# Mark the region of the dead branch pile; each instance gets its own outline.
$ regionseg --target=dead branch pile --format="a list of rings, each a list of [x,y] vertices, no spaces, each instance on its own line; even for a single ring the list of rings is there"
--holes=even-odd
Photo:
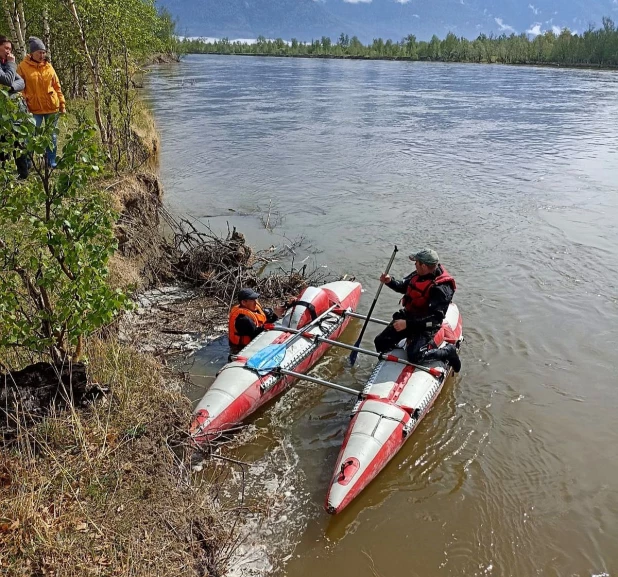
[[[273,247],[263,251],[255,251],[246,244],[244,236],[234,228],[228,231],[224,238],[215,234],[209,227],[202,225],[204,230],[198,230],[194,224],[186,219],[177,220],[162,207],[161,214],[174,236],[169,241],[168,252],[174,256],[172,267],[176,277],[202,290],[206,296],[213,297],[225,304],[232,303],[241,287],[249,287],[255,289],[266,299],[281,299],[291,296],[296,296],[302,289],[311,284],[321,284],[332,279],[330,274],[318,269],[308,270],[306,264],[298,270],[292,265],[289,271],[279,266],[275,271],[271,268],[278,262],[288,257],[293,248],[287,245],[279,249]]]

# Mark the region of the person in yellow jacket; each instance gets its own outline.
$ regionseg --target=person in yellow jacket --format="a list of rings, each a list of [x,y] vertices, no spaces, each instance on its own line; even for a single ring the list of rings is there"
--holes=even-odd
[[[38,37],[29,37],[29,54],[19,65],[17,72],[24,79],[25,87],[23,93],[29,112],[33,114],[38,128],[43,123],[54,123],[53,140],[53,147],[47,151],[47,161],[52,168],[56,168],[57,136],[56,126],[58,121],[58,114],[65,113],[65,100],[58,77],[52,65],[47,59],[47,52],[44,44]]]

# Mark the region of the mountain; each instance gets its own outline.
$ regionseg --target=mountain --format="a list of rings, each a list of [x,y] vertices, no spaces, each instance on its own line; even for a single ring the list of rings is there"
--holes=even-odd
[[[180,35],[194,36],[241,38],[256,38],[260,35],[270,38],[280,38],[290,39],[294,37],[302,40],[338,35],[349,27],[335,16],[324,9],[324,4],[312,0],[158,0],[157,5],[166,8],[177,20],[177,30]]]
[[[459,36],[474,38],[481,33],[496,35],[527,32],[534,35],[550,30],[558,31],[566,27],[581,34],[590,24],[598,28],[604,15],[618,19],[618,0],[190,0],[157,0],[159,5],[168,9],[178,21],[178,31],[181,35],[238,38],[255,38],[260,35],[270,38],[298,39],[307,41],[324,35],[336,38],[341,32],[358,36],[364,43],[378,37],[398,40],[409,34],[415,34],[418,39],[429,39],[434,33],[442,38],[450,31]]]

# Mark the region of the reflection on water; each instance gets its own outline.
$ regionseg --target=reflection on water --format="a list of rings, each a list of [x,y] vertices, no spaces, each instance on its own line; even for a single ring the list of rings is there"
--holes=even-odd
[[[253,424],[288,443],[290,466],[302,474],[304,499],[290,500],[288,515],[300,520],[282,551],[291,555],[279,573],[297,577],[319,574],[444,575],[609,575],[618,573],[618,492],[618,431],[614,425],[618,399],[615,370],[618,360],[618,194],[618,81],[614,73],[496,66],[376,62],[353,62],[192,56],[178,66],[157,69],[150,77],[150,97],[162,138],[161,167],[169,205],[206,221],[216,231],[237,225],[256,246],[265,247],[302,240],[294,259],[357,276],[367,290],[362,307],[367,308],[395,242],[403,249],[392,270],[400,277],[412,268],[404,255],[427,244],[436,248],[459,285],[456,298],[464,317],[463,373],[447,383],[433,409],[404,448],[356,502],[335,519],[327,516],[321,507],[352,405],[348,396],[302,384],[256,416]],[[365,357],[351,370],[342,352],[331,351],[314,371],[322,377],[360,388],[374,365]],[[226,355],[225,346],[213,345],[200,352],[191,373],[213,374]],[[270,205],[285,217],[273,233],[263,230],[258,213]],[[396,306],[396,295],[384,290],[374,314],[386,319]],[[268,442],[245,448],[242,456],[260,461],[268,452]],[[353,343],[359,327],[357,323],[344,336]],[[369,344],[379,329],[370,326],[364,343]]]

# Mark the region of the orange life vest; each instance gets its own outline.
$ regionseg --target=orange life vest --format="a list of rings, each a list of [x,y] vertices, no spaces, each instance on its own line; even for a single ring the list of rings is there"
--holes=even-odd
[[[258,304],[255,312],[243,307],[239,303],[231,309],[229,317],[228,336],[230,345],[237,346],[246,346],[252,339],[252,337],[239,335],[236,333],[235,324],[236,320],[240,315],[244,315],[251,319],[257,327],[261,327],[265,324],[267,319],[266,315],[259,304]]]
[[[425,274],[422,279],[416,272],[411,278],[406,293],[402,299],[402,304],[407,312],[419,317],[428,315],[429,293],[432,287],[444,284],[449,284],[455,292],[456,286],[455,281],[446,270],[440,266],[436,272],[439,272],[438,276],[432,278]]]

